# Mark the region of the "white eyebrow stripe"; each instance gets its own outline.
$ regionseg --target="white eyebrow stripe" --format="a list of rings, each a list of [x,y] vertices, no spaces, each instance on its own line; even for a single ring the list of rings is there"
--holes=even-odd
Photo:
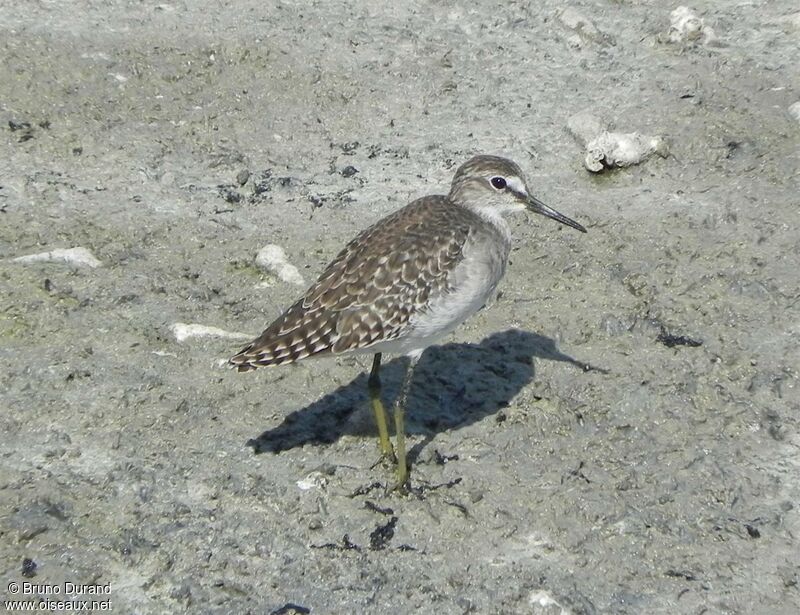
[[[511,190],[520,194],[527,195],[527,191],[525,186],[521,179],[515,176],[511,176],[506,178],[506,184]]]

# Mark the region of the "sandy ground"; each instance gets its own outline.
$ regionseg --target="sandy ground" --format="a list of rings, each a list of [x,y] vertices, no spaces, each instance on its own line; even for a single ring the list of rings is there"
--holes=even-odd
[[[69,583],[105,585],[115,613],[683,613],[797,613],[800,608],[800,527],[798,155],[800,124],[787,109],[800,99],[800,16],[791,0],[693,3],[716,39],[669,42],[670,5],[661,2],[588,0],[568,5],[587,21],[564,18],[562,2],[397,2],[365,10],[349,2],[88,1],[3,2],[0,23],[0,598],[35,599],[33,593],[12,595],[9,583],[35,582],[39,594]],[[477,152],[508,155],[522,165],[539,198],[589,227],[586,236],[539,217],[515,216],[512,261],[496,302],[423,357],[409,404],[413,494],[384,493],[391,471],[380,465],[364,385],[368,359],[328,359],[239,375],[221,364],[304,290],[256,268],[253,257],[266,244],[279,244],[308,284],[354,233],[417,196],[445,192],[456,166]],[[583,148],[566,130],[570,116],[588,110],[617,130],[665,136],[670,155],[594,176],[583,168]],[[103,266],[14,262],[15,257],[71,247],[88,248]],[[244,336],[175,339],[174,323],[209,325]],[[387,403],[398,389],[403,359],[393,359],[385,369]]]

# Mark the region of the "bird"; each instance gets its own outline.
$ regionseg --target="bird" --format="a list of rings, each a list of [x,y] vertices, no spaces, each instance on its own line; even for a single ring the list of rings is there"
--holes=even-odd
[[[585,233],[587,229],[534,197],[520,167],[512,160],[499,156],[482,154],[465,161],[455,172],[448,195],[422,196],[365,229],[344,247],[306,292],[249,344],[228,361],[242,373],[264,366],[275,366],[328,355],[373,354],[373,360],[368,381],[368,391],[377,426],[381,455],[396,463],[396,488],[406,489],[409,478],[405,441],[404,414],[415,367],[424,350],[442,339],[488,302],[505,273],[512,242],[511,230],[505,216],[526,209]],[[410,359],[393,409],[395,446],[391,445],[385,409],[381,397],[380,365],[383,353],[405,355]]]

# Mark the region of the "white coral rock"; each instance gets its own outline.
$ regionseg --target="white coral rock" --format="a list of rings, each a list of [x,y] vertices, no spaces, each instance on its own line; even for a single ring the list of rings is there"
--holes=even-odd
[[[599,172],[606,168],[625,167],[640,163],[655,153],[665,157],[668,153],[665,140],[661,137],[643,135],[637,132],[629,133],[622,133],[605,131],[586,144],[586,152],[584,163],[587,169],[593,172]]]
[[[685,6],[680,6],[671,12],[670,16],[671,22],[668,33],[668,40],[673,43],[686,42],[699,42],[706,44],[713,42],[717,38],[713,28],[705,24],[704,19],[700,18],[693,10]]]
[[[285,251],[279,246],[274,244],[268,244],[259,251],[255,259],[255,262],[257,266],[275,275],[282,280],[286,282],[298,285],[304,285],[305,281],[295,266],[288,262]]]
[[[76,247],[67,249],[56,249],[51,251],[17,257],[11,260],[24,264],[38,262],[61,262],[80,267],[98,268],[103,264],[93,255],[91,251],[83,247]]]
[[[251,339],[252,335],[243,333],[231,332],[219,328],[193,323],[174,323],[170,328],[178,343],[182,343],[188,339],[195,337],[215,337],[219,338],[244,340]]]

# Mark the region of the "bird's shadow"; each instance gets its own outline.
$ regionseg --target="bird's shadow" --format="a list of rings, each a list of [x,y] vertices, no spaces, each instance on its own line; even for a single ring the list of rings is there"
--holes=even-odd
[[[408,434],[424,434],[423,445],[437,433],[451,428],[470,424],[496,412],[505,406],[527,384],[533,380],[535,371],[534,358],[568,362],[583,370],[596,369],[558,351],[552,339],[533,333],[512,329],[489,336],[478,344],[455,343],[432,347],[425,352],[417,365],[407,403],[406,430]],[[352,381],[309,405],[288,415],[281,424],[248,441],[256,454],[267,452],[277,453],[307,444],[323,444],[333,442],[345,433],[364,433],[349,419],[355,410],[367,405],[367,374],[363,373]],[[382,398],[388,410],[397,394],[408,360],[401,356],[381,366]]]

